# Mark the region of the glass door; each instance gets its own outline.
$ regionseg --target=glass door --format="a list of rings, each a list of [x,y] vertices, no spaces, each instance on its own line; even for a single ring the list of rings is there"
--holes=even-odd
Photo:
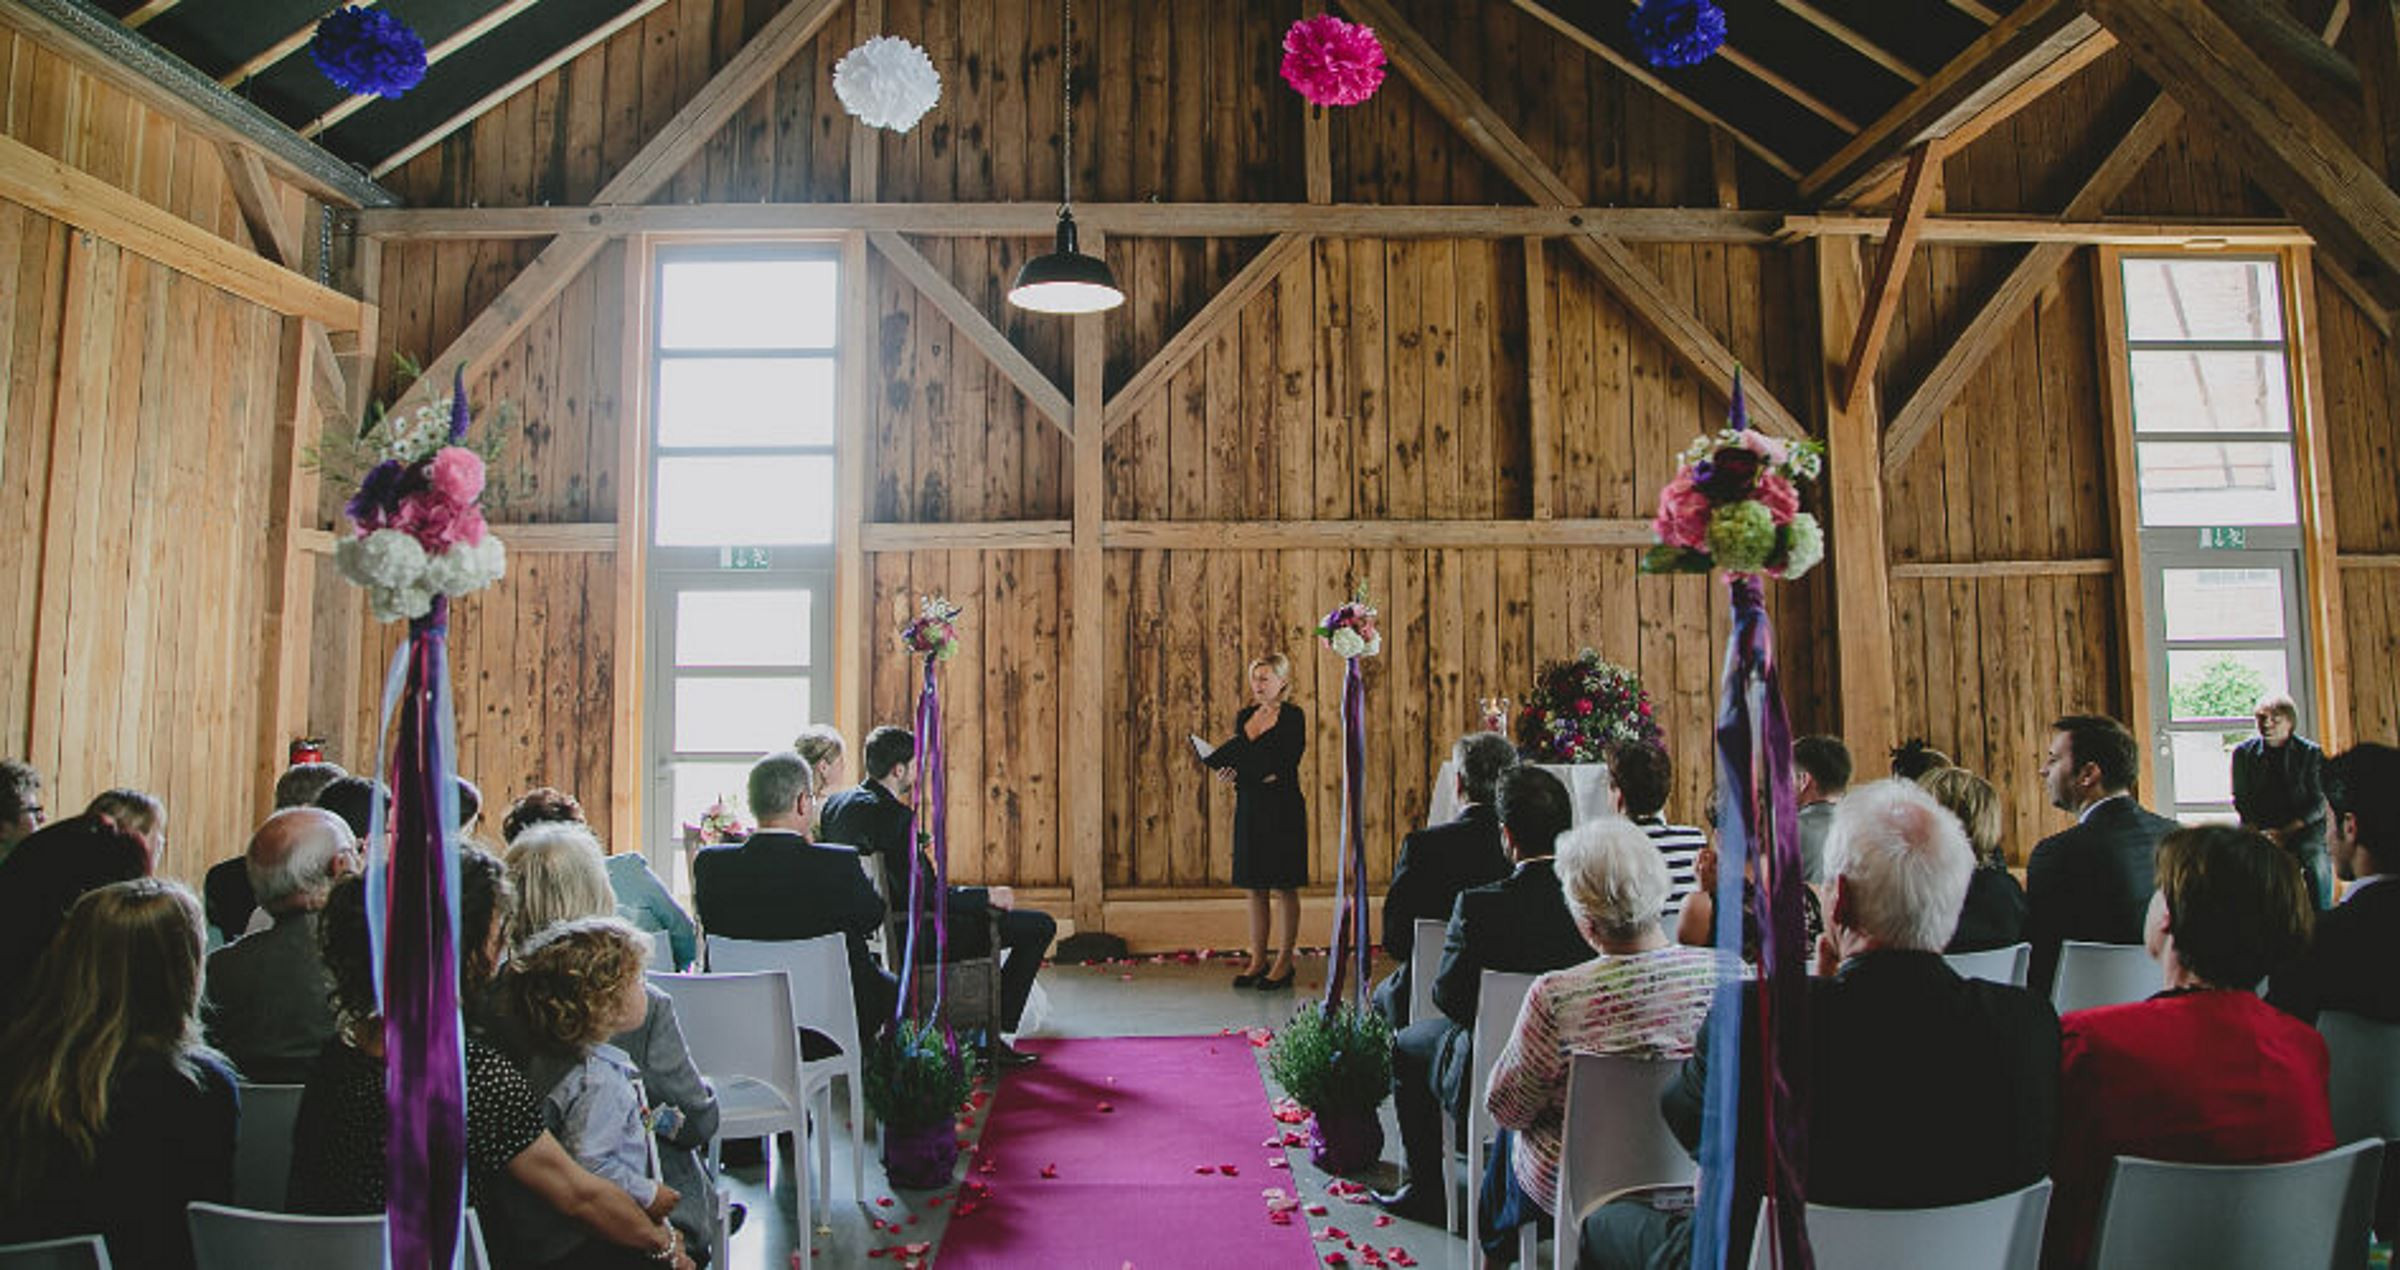
[[[2216,551],[2186,545],[2182,550],[2145,548],[2145,580],[2153,622],[2150,637],[2154,718],[2160,726],[2155,809],[2185,822],[2232,819],[2231,749],[2255,733],[2252,715],[2260,698],[2288,694],[2299,706],[2304,729],[2313,717],[2302,642],[2299,557],[2297,549]]]

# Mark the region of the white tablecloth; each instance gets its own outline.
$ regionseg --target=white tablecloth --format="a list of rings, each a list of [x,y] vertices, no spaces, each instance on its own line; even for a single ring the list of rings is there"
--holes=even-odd
[[[1557,777],[1566,785],[1571,797],[1575,824],[1614,812],[1606,763],[1564,765],[1539,764],[1535,765]],[[1445,760],[1436,776],[1427,825],[1441,824],[1456,819],[1459,813],[1456,759]]]

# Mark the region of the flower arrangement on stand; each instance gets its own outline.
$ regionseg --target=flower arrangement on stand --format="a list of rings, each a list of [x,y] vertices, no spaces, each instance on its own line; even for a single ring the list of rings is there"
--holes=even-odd
[[[1377,622],[1379,613],[1369,604],[1365,584],[1359,583],[1351,599],[1328,613],[1310,632],[1336,655],[1346,660],[1380,655],[1382,647]]]
[[[885,1038],[870,1046],[862,1059],[863,1097],[885,1130],[884,1159],[888,1178],[896,1186],[926,1190],[950,1185],[958,1150],[953,1124],[960,1108],[970,1098],[979,1071],[974,1053],[947,1045],[938,1025],[930,1021],[901,1020]]]
[[[1269,1072],[1287,1095],[1311,1113],[1308,1134],[1311,1163],[1331,1174],[1353,1173],[1375,1165],[1384,1142],[1378,1110],[1391,1088],[1391,1032],[1388,1024],[1376,1011],[1348,1002],[1328,1006],[1306,1003],[1276,1035],[1267,1055]]]
[[[728,806],[724,797],[720,794],[695,822],[685,822],[682,827],[686,841],[696,846],[713,846],[746,841],[754,828]]]
[[[1823,559],[1825,543],[1820,522],[1801,508],[1797,482],[1814,480],[1822,470],[1823,446],[1814,440],[1788,442],[1747,427],[1737,382],[1731,426],[1695,439],[1679,457],[1678,473],[1661,491],[1652,529],[1657,542],[1639,562],[1642,573],[1756,573],[1787,580],[1801,577]]]
[[[957,624],[964,611],[960,606],[941,596],[921,597],[919,615],[905,623],[900,633],[903,646],[914,655],[947,661],[955,656],[960,644]]]
[[[1647,695],[1633,671],[1603,660],[1594,649],[1583,648],[1575,658],[1553,661],[1543,667],[1516,717],[1516,740],[1520,753],[1529,761],[1566,764],[1601,762],[1609,750],[1618,745],[1640,741],[1657,742],[1663,735]]]
[[[480,504],[487,477],[483,456],[463,444],[465,414],[463,379],[448,398],[423,408],[407,426],[390,430],[379,461],[365,473],[346,508],[354,533],[336,545],[335,564],[344,577],[367,589],[377,621],[412,620],[427,617],[437,596],[459,597],[489,586],[506,573],[505,549],[497,536],[489,533]]]
[[[1370,968],[1364,836],[1364,787],[1366,743],[1366,695],[1362,661],[1382,652],[1377,611],[1372,607],[1364,581],[1356,583],[1350,599],[1327,613],[1309,632],[1345,662],[1341,707],[1343,741],[1341,839],[1337,849],[1336,928],[1323,1008],[1330,1010],[1343,1003],[1347,992],[1351,1008],[1365,1009]]]

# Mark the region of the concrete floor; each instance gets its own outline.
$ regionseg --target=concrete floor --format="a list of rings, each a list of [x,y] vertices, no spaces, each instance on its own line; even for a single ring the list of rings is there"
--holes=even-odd
[[[1037,998],[1027,1035],[1060,1037],[1214,1035],[1224,1029],[1275,1028],[1323,988],[1325,960],[1322,954],[1301,960],[1294,990],[1266,993],[1230,987],[1238,962],[1222,961],[1048,966],[1040,978],[1047,1010]],[[870,1258],[870,1251],[923,1242],[937,1253],[950,1208],[927,1202],[948,1192],[899,1191],[885,1185],[872,1136],[866,1143],[864,1208],[850,1190],[849,1132],[845,1099],[838,1096],[830,1204],[816,1214],[815,1267],[905,1266],[907,1259],[890,1252]],[[1464,1243],[1431,1226],[1396,1220],[1378,1229],[1372,1204],[1353,1204],[1327,1193],[1328,1176],[1310,1166],[1305,1149],[1292,1148],[1289,1181],[1261,1181],[1261,1186],[1283,1185],[1305,1204],[1325,1204],[1327,1215],[1306,1218],[1316,1231],[1332,1225],[1385,1251],[1402,1248],[1421,1266],[1464,1265]],[[736,1201],[749,1207],[748,1221],[733,1242],[729,1262],[735,1270],[790,1270],[794,1247],[794,1199],[788,1155],[779,1151],[772,1171],[763,1163],[729,1164],[726,1179]],[[1356,1179],[1378,1187],[1397,1181],[1398,1138],[1387,1100],[1385,1162],[1375,1174]],[[898,1234],[872,1227],[870,1221],[898,1224]],[[1319,1254],[1342,1245],[1320,1240]],[[1277,1170],[1261,1172],[1264,1179],[1284,1176]],[[962,1172],[973,1158],[962,1154]]]

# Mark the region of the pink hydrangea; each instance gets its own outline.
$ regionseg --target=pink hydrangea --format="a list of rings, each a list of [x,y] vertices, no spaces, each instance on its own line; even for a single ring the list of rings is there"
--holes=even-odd
[[[1659,541],[1668,545],[1700,549],[1705,547],[1708,521],[1712,506],[1707,496],[1693,484],[1687,472],[1681,472],[1661,490],[1658,511],[1652,528]]]
[[[1769,473],[1761,476],[1753,487],[1754,498],[1767,507],[1777,525],[1787,524],[1799,509],[1799,498],[1796,490],[1789,480],[1781,475]]]
[[[453,503],[427,490],[403,499],[392,527],[411,535],[429,554],[442,552],[459,545],[478,546],[485,536],[486,524],[480,509],[472,504]]]
[[[429,477],[432,488],[443,500],[462,507],[475,503],[483,490],[486,477],[483,460],[474,451],[458,446],[447,446],[432,456],[429,466]]]

